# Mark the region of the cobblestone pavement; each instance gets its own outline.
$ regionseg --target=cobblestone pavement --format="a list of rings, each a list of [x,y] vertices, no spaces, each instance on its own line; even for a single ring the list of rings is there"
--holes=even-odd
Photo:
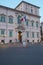
[[[3,48],[5,49],[1,48],[3,49],[0,48],[0,65],[43,65],[43,45],[37,44],[32,44],[34,45],[30,45],[30,46],[26,48],[21,47],[17,47],[5,48],[7,49]]]

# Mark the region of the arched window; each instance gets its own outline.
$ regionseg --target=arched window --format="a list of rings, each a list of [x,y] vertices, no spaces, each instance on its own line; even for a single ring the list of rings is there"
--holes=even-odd
[[[9,16],[9,23],[12,24],[13,22],[13,16]]]

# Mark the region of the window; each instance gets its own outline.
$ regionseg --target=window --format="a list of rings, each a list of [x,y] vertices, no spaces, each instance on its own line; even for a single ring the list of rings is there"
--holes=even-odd
[[[39,38],[39,32],[37,32],[37,38]]]
[[[35,14],[38,15],[37,12],[37,8],[35,8]]]
[[[32,22],[32,28],[34,25],[34,21],[30,21]]]
[[[26,13],[27,11],[27,3],[26,5]]]
[[[29,37],[29,32],[27,30],[27,37]]]
[[[0,15],[0,22],[5,22],[5,15]]]
[[[32,38],[34,38],[34,32],[32,32]]]
[[[9,37],[12,37],[13,35],[13,30],[10,30],[9,33]]]
[[[33,15],[33,10],[31,6],[31,12]]]
[[[26,21],[26,26],[28,26],[28,18]]]
[[[9,23],[12,24],[13,22],[13,17],[10,16],[9,19]]]
[[[35,11],[36,16],[37,15],[37,11]]]
[[[20,14],[17,18],[18,24],[21,24],[20,18],[21,18]]]
[[[36,27],[38,27],[38,22],[36,22]]]
[[[1,35],[4,35],[5,34],[5,30],[1,30]]]

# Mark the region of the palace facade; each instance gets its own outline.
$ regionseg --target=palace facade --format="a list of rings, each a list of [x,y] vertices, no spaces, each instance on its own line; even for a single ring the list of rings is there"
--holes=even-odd
[[[18,5],[15,9],[4,6],[0,5],[0,42],[6,42],[4,43],[15,42],[21,42],[25,41],[32,42],[40,42],[41,39],[40,36],[41,38],[40,33],[40,18],[39,11],[40,7],[37,6],[26,2],[25,1],[21,1],[23,2],[19,2],[21,3],[19,4]]]

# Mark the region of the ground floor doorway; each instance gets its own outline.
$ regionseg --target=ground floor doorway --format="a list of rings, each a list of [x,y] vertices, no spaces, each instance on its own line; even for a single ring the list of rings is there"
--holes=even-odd
[[[20,31],[18,31],[18,38],[19,42],[22,42],[22,32]]]

